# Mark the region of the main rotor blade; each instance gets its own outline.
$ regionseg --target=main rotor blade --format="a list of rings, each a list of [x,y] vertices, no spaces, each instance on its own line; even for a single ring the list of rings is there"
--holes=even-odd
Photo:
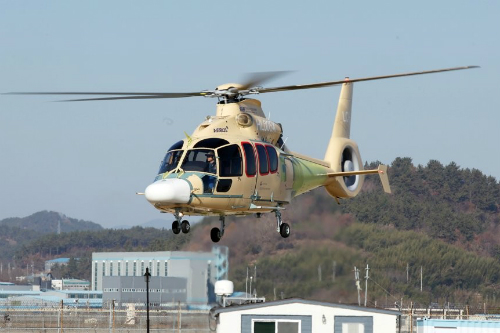
[[[207,95],[210,93],[204,92],[178,93],[157,93],[125,92],[12,92],[6,94],[15,95],[82,95],[86,96],[91,95],[110,96],[108,97],[90,98],[63,100],[61,101],[86,101],[109,100],[132,99],[151,99],[174,98],[194,97]],[[122,96],[120,97],[112,97],[115,96]]]
[[[262,72],[248,73],[246,76],[245,81],[240,89],[240,90],[244,90],[255,87],[265,82],[278,77],[282,76],[291,72],[292,71],[275,71],[271,72]]]
[[[376,80],[383,79],[399,77],[408,76],[428,74],[451,71],[463,70],[466,69],[478,68],[481,66],[465,66],[463,67],[457,67],[425,71],[397,74],[381,76],[369,77],[364,78],[352,79],[347,78],[343,80],[318,83],[301,85],[296,85],[267,88],[255,89],[255,91],[259,93],[263,93],[294,90],[309,89],[320,88],[330,86],[339,85],[348,82],[356,82]]]

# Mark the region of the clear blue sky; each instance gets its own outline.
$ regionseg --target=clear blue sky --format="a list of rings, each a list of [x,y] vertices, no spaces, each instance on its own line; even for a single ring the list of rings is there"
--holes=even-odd
[[[452,161],[464,168],[474,168],[500,179],[500,101],[500,2],[496,1],[262,1],[240,2],[186,1],[0,1],[0,92],[23,91],[144,91],[177,92],[211,89],[222,83],[239,81],[247,72],[294,70],[291,74],[265,84],[269,86],[311,83],[325,81],[467,65],[481,65],[481,69],[355,84],[351,137],[358,142],[363,160],[390,163],[397,157],[411,157],[416,164],[425,164],[434,158],[446,165]],[[57,96],[0,96],[0,218],[29,215],[40,210],[54,210],[75,218],[90,220],[106,226],[139,224],[162,217],[169,228],[173,217],[158,213],[142,196],[137,196],[154,178],[163,155],[170,145],[192,131],[208,115],[215,114],[214,100],[202,98],[164,100],[69,103],[53,103]],[[330,135],[340,87],[260,95],[265,113],[271,113],[271,119],[282,123],[287,144],[295,151],[322,159]]]

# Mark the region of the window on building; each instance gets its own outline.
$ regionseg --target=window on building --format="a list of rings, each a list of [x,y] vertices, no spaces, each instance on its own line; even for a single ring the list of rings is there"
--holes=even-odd
[[[136,260],[135,262],[134,260],[133,267],[133,276],[136,276],[137,266]]]
[[[164,276],[167,277],[168,275],[168,261],[165,261],[165,265],[164,274],[165,272]]]
[[[253,332],[256,333],[300,333],[300,321],[286,321],[282,320],[272,321],[259,321],[257,320],[253,322]]]
[[[105,262],[103,262],[102,265],[102,276],[105,276]]]
[[[126,261],[125,264],[125,276],[128,276],[129,274],[128,267],[129,269],[128,261]]]
[[[158,260],[156,263],[156,276],[160,276],[160,263]]]
[[[144,275],[145,274],[144,265],[144,261],[141,261],[141,275]]]
[[[99,263],[95,262],[94,267],[94,290],[97,290],[97,281],[98,271],[97,273],[98,269],[98,264]]]
[[[342,332],[349,333],[364,333],[364,325],[360,323],[342,323]]]
[[[113,262],[111,261],[109,265],[110,265],[110,272],[109,276],[113,276]]]
[[[118,276],[121,276],[121,262],[118,262]]]

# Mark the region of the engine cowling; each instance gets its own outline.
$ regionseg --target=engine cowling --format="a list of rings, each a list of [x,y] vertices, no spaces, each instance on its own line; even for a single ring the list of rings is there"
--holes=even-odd
[[[329,158],[328,160],[331,164],[331,169],[335,172],[344,172],[359,171],[363,170],[363,165],[357,144],[352,140],[344,138],[338,138],[338,142],[329,153]],[[325,187],[328,193],[334,197],[341,198],[348,198],[356,196],[361,189],[364,181],[364,175],[351,175],[353,176],[340,177],[336,177]]]

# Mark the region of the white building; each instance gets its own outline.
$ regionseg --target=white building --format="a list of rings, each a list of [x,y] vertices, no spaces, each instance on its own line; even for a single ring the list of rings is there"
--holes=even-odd
[[[213,291],[215,282],[222,279],[227,279],[228,269],[228,248],[224,246],[214,246],[211,252],[164,251],[158,252],[101,252],[92,254],[92,280],[91,289],[95,291],[104,291],[104,285],[107,284],[106,288],[110,288],[109,282],[117,284],[116,278],[123,278],[121,282],[124,289],[134,289],[138,286],[131,285],[128,277],[141,277],[136,281],[142,281],[139,288],[143,288],[143,278],[146,268],[149,268],[152,283],[156,283],[157,278],[174,277],[186,279],[186,302],[190,304],[207,304],[215,301],[215,295]]]
[[[399,332],[398,325],[398,320],[401,313],[397,311],[321,302],[298,299],[288,299],[277,301],[245,305],[232,306],[223,308],[219,308],[214,311],[217,324],[217,333],[285,333],[394,333]]]
[[[85,280],[73,279],[65,279],[57,280],[55,279],[51,281],[51,285],[52,289],[57,290],[90,290],[90,281]]]

